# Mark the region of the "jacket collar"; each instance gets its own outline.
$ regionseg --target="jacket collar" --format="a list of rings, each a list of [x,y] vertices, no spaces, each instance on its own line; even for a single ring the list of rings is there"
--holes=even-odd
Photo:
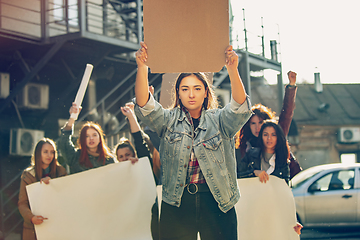
[[[184,107],[179,107],[180,115],[179,113],[178,121],[187,121],[189,125],[192,125],[192,119],[190,114],[186,108]],[[203,107],[201,112],[200,119],[200,120],[198,128],[203,129],[201,130],[206,130],[207,128],[204,118],[206,110]]]

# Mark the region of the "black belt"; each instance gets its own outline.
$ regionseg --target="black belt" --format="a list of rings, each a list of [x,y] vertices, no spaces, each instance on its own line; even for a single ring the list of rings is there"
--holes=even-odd
[[[198,192],[209,192],[210,190],[207,184],[205,183],[199,184],[193,183],[189,183],[191,184],[186,185],[187,191],[191,194],[196,194]]]

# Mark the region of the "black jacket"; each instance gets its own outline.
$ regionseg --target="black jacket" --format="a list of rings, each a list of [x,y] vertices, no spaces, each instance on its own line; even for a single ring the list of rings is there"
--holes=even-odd
[[[256,177],[253,170],[261,170],[261,152],[260,148],[251,148],[241,160],[238,166],[237,167],[237,178],[239,178]],[[275,159],[275,168],[271,175],[273,175],[285,180],[287,182],[289,181],[290,173],[289,169],[289,165],[286,163],[278,163]]]

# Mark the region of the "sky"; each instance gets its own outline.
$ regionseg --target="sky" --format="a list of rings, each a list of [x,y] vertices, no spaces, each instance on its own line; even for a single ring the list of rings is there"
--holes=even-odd
[[[265,56],[270,59],[270,40],[277,40],[280,54],[279,59],[282,63],[283,82],[288,83],[286,73],[290,70],[297,72],[297,83],[314,83],[314,72],[320,72],[321,83],[360,83],[360,76],[357,72],[360,64],[360,0],[304,0],[300,1],[288,0],[230,0],[234,17],[233,26],[233,36],[237,36],[238,41],[231,44],[235,47],[245,48],[244,33],[243,8],[245,12],[245,22],[248,33],[248,44],[249,52],[261,53],[261,37],[262,33],[261,22],[264,26],[265,46]],[[276,84],[276,71],[265,71],[265,77],[270,84]]]

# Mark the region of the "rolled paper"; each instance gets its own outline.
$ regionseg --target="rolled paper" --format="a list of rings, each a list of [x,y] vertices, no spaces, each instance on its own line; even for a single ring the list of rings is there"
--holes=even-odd
[[[90,77],[93,69],[93,65],[89,64],[87,64],[86,67],[82,80],[80,85],[74,102],[75,102],[78,108],[78,112],[76,113],[72,113],[70,117],[71,118],[76,120],[78,118],[79,112],[79,108],[81,105],[85,94]]]

